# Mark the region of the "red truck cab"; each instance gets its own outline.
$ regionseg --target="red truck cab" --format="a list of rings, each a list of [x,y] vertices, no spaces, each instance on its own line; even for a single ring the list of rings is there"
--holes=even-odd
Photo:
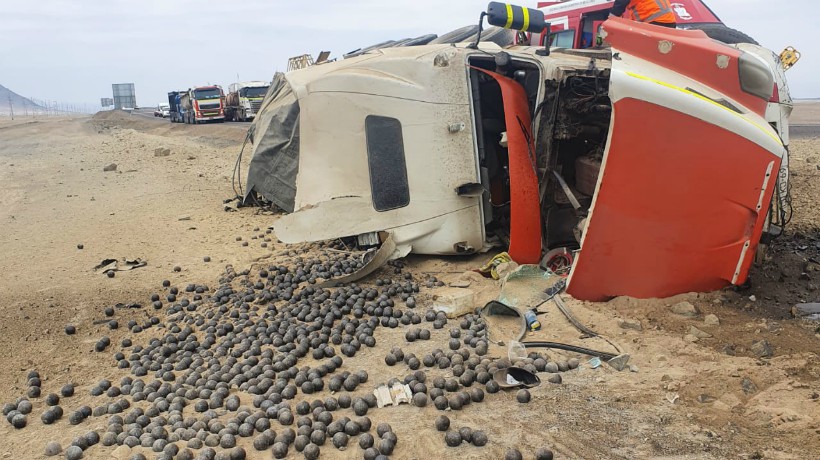
[[[599,33],[601,24],[608,18],[610,10],[614,4],[614,0],[572,0],[568,1],[554,1],[538,2],[538,8],[544,12],[546,21],[551,24],[550,46],[568,48],[589,48],[599,44]],[[699,0],[678,0],[670,3],[675,13],[679,28],[692,29],[701,29],[711,36],[709,30],[717,28],[731,30],[722,25],[721,21],[705,3]],[[544,45],[544,37],[536,35],[532,37],[534,44]],[[726,42],[727,40],[720,37],[711,37]]]

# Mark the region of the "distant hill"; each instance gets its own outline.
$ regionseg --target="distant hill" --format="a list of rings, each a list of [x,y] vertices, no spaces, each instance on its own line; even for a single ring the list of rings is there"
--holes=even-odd
[[[33,102],[29,99],[21,96],[0,84],[0,113],[8,113],[10,110],[9,104],[11,103],[15,111],[21,111],[26,108],[33,109],[42,109],[43,107]]]

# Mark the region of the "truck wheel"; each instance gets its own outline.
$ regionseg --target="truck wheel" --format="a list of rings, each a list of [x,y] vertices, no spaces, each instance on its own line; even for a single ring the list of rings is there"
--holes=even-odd
[[[514,44],[515,38],[515,32],[510,30],[499,27],[491,27],[482,32],[481,41],[484,42],[490,42],[495,43],[502,47],[508,46]],[[476,33],[462,40],[461,43],[473,43],[478,37],[477,32]]]
[[[444,34],[429,42],[429,44],[442,44],[459,43],[478,33],[478,25],[469,25]]]
[[[728,44],[750,43],[749,44],[759,45],[758,42],[743,32],[730,28],[723,24],[700,24],[690,26],[689,29],[701,30],[706,33],[706,35],[715,40]]]

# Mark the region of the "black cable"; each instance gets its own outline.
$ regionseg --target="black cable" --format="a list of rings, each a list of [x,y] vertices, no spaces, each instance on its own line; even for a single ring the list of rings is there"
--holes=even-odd
[[[249,129],[243,142],[242,147],[238,155],[234,168],[232,178],[232,188],[237,197],[243,198],[244,192],[242,188],[241,177],[241,162],[243,155],[244,150],[247,143],[250,138],[251,133]],[[237,185],[237,176],[238,178],[239,188],[239,192],[237,192],[236,183]]]
[[[577,346],[555,342],[535,341],[521,343],[526,348],[549,348],[575,352],[591,356],[597,357],[604,360],[609,360],[616,357],[617,355],[611,353],[599,351]]]

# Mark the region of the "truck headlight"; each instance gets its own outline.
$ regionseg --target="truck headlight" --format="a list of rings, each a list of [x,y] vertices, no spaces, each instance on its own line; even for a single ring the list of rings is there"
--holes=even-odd
[[[739,59],[739,73],[741,88],[746,92],[759,97],[763,99],[768,100],[772,97],[774,84],[774,75],[768,64],[761,58],[749,53],[743,52]]]

